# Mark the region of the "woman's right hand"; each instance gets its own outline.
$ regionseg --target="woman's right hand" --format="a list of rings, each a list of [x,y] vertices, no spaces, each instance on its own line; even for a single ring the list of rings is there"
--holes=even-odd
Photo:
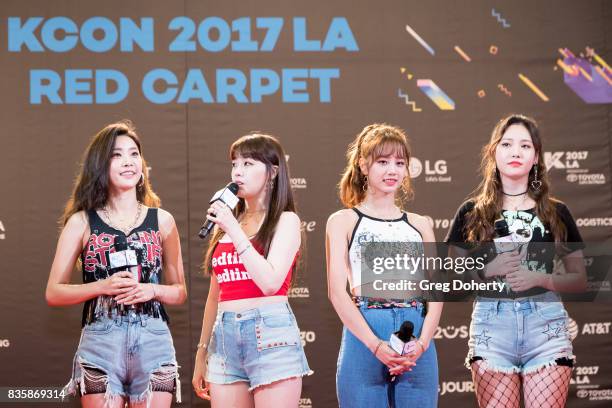
[[[120,271],[122,272],[117,272],[108,278],[97,281],[100,286],[101,286],[100,290],[102,294],[110,296],[116,296],[128,292],[134,288],[138,283],[134,278],[131,272],[127,271]]]
[[[198,397],[207,400],[211,400],[210,392],[208,387],[208,383],[205,381],[206,371],[206,362],[207,354],[205,350],[201,348],[199,348],[196,354],[194,371],[192,381],[192,385],[195,392]]]
[[[417,364],[407,356],[401,356],[396,352],[385,342],[378,348],[375,353],[375,357],[390,369],[392,369],[398,366],[403,366],[405,371],[411,369],[409,368]]]
[[[518,271],[522,260],[522,257],[519,252],[515,250],[511,252],[505,252],[497,255],[493,261],[489,262],[486,266],[484,274],[485,278],[492,278],[498,276],[504,276],[511,273]]]

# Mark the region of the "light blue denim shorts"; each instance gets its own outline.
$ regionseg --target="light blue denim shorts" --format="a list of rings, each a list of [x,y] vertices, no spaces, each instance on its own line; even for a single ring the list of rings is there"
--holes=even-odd
[[[287,302],[266,305],[238,313],[223,311],[218,312],[208,349],[206,381],[216,384],[229,384],[242,381],[249,383],[249,391],[263,385],[290,378],[299,377],[312,374],[307,362],[295,317]]]
[[[64,389],[66,394],[75,394],[78,389],[82,395],[88,393],[86,385],[97,382],[106,386],[105,397],[106,402],[118,397],[128,398],[131,403],[147,401],[154,390],[154,385],[174,381],[177,402],[180,402],[180,384],[173,340],[167,323],[160,318],[154,318],[147,315],[130,313],[126,316],[101,317],[96,321],[85,326],[82,330],[80,342],[74,358],[72,378]]]
[[[483,360],[489,369],[500,372],[528,374],[553,365],[573,366],[574,358],[570,336],[568,330],[568,315],[557,293],[548,292],[543,294],[514,300],[501,300],[480,297],[475,301],[470,328],[469,350],[465,365],[469,368],[474,361]]]

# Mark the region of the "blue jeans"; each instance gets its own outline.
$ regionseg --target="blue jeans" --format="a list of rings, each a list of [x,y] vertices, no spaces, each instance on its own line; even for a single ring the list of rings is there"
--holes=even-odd
[[[336,379],[337,393],[340,408],[417,407],[421,408],[436,407],[438,394],[438,368],[436,351],[433,340],[425,353],[419,358],[411,371],[403,373],[392,382],[388,373],[388,368],[379,361],[366,346],[344,327],[338,362]],[[365,305],[358,308],[376,336],[385,341],[389,339],[392,333],[398,330],[404,321],[409,320],[414,324],[414,335],[419,337],[424,320],[423,313],[423,305],[419,303],[417,307],[382,309],[368,309]]]
[[[567,323],[568,316],[558,294],[553,292],[548,292],[543,294],[515,300],[501,300],[489,298],[479,298],[475,301],[470,328],[469,350],[465,365],[469,368],[474,360],[482,360],[491,370],[500,372],[529,374],[551,365],[561,365],[572,366],[574,358]]]

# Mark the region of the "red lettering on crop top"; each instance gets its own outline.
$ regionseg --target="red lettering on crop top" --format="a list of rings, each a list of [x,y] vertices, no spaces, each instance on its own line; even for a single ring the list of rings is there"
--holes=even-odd
[[[266,296],[255,283],[238,256],[235,248],[232,242],[219,242],[214,251],[212,257],[212,266],[213,272],[219,284],[220,292],[218,301],[225,301],[250,298],[262,297]],[[297,253],[293,262],[281,287],[273,296],[286,296],[289,288],[293,268],[297,259]],[[258,245],[253,244],[254,248],[262,255],[263,251]]]

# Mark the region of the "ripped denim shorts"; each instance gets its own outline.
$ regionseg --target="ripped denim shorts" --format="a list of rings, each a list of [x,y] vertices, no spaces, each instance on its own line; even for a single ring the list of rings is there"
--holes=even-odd
[[[260,386],[289,378],[302,377],[313,373],[309,367],[304,352],[297,323],[288,303],[273,303],[238,313],[219,310],[213,329],[208,351],[206,381],[216,384],[229,384],[242,381],[248,383],[250,392]]]
[[[575,359],[568,329],[568,315],[558,294],[553,292],[547,292],[543,294],[515,300],[502,300],[490,298],[479,298],[475,301],[470,328],[469,350],[465,365],[469,368],[474,361],[483,360],[488,369],[499,372],[529,374],[550,366],[557,365],[572,367]]]
[[[132,403],[148,401],[151,393],[155,391],[176,392],[176,400],[180,403],[180,384],[173,340],[167,323],[160,318],[154,318],[147,315],[128,313],[128,315],[111,318],[102,316],[82,329],[80,342],[74,358],[72,378],[63,390],[66,395],[75,394],[78,388],[81,395],[87,394],[104,393],[106,402],[109,403],[116,398],[128,399]]]

